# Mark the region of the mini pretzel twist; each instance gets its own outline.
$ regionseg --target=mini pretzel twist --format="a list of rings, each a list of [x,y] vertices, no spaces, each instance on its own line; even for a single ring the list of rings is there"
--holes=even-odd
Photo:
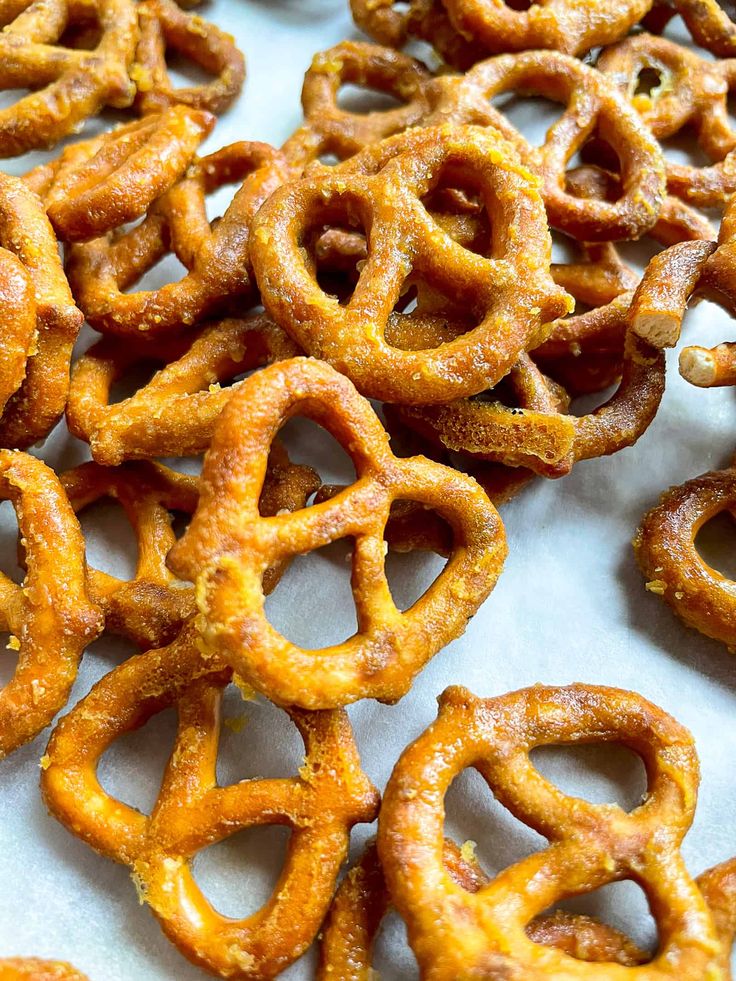
[[[532,51],[499,56],[479,63],[464,76],[440,76],[427,85],[426,93],[432,107],[424,125],[437,125],[440,121],[492,126],[515,146],[524,164],[539,175],[550,224],[580,240],[588,242],[638,238],[656,224],[665,195],[664,161],[658,144],[634,110],[619,93],[611,80],[578,60],[553,51]],[[606,141],[617,153],[624,178],[621,195],[616,201],[581,199],[567,187],[566,166],[594,133]],[[549,130],[541,147],[531,147],[504,115],[489,104],[493,97],[509,92],[540,95],[566,105],[565,111]]]
[[[177,104],[184,104],[219,115],[230,106],[241,91],[245,78],[245,61],[232,36],[196,15],[187,13],[171,0],[144,0],[137,6],[140,37],[131,74],[137,86],[136,106],[142,113],[159,112]],[[166,61],[166,50],[172,48],[215,77],[213,81],[205,84],[175,89],[169,78]]]
[[[288,175],[288,167],[279,152],[265,144],[240,142],[223,148],[197,161],[185,176],[153,204],[142,222],[129,231],[121,229],[93,241],[69,247],[66,270],[76,298],[92,327],[104,333],[149,337],[191,326],[233,304],[241,305],[253,292],[248,255],[250,223],[257,210]],[[189,272],[180,280],[151,290],[125,292],[168,253],[173,252]],[[224,185],[243,181],[221,220],[209,222],[206,212],[206,196]]]
[[[663,598],[682,621],[706,635],[736,649],[736,584],[712,567],[699,554],[695,542],[699,530],[717,514],[732,512],[736,506],[736,470],[732,467],[721,471],[709,472],[670,489],[662,495],[660,502],[644,516],[633,543],[637,561],[647,581],[647,589]]]
[[[350,828],[356,823],[373,821],[378,807],[378,793],[362,772],[347,714],[343,711],[312,713],[289,710],[307,750],[298,777],[287,779],[247,779],[221,788],[216,782],[220,696],[231,675],[214,660],[200,656],[195,625],[191,620],[173,645],[132,658],[102,679],[72,712],[61,721],[52,735],[42,776],[42,790],[49,809],[71,831],[102,854],[129,867],[142,900],[150,906],[170,940],[193,962],[222,978],[272,979],[302,954],[315,937],[331,900],[340,868],[347,854]],[[292,829],[286,860],[273,895],[259,912],[238,921],[218,914],[204,897],[191,874],[190,862],[202,849],[245,828],[275,823]],[[145,724],[150,717],[173,704],[180,719],[177,737],[154,809],[149,817],[109,796],[99,784],[95,771],[100,757],[116,738]]]
[[[0,261],[10,279],[4,293],[10,302],[0,315],[11,320],[7,336],[7,364],[3,370],[5,406],[0,421],[0,446],[26,447],[44,438],[62,415],[68,392],[70,354],[84,318],[75,305],[59,258],[56,238],[38,197],[17,178],[0,173]],[[35,302],[34,328],[29,330]],[[30,285],[34,299],[28,296]]]
[[[180,179],[193,158],[199,145],[211,131],[215,119],[206,113],[180,106],[175,106],[158,114],[147,116],[87,141],[71,145],[51,164],[41,165],[24,176],[25,182],[42,197],[49,219],[61,241],[83,241],[98,237],[142,216],[153,202]]]
[[[668,191],[699,207],[722,206],[736,189],[736,157],[731,155],[736,146],[736,134],[729,120],[728,101],[729,92],[736,84],[736,60],[714,61],[701,58],[694,52],[667,39],[641,33],[606,49],[599,58],[597,66],[633,104],[656,138],[665,139],[674,136],[687,126],[693,126],[698,144],[713,164],[703,167],[666,161]],[[659,84],[648,93],[637,93],[641,75],[649,70],[659,75]]]
[[[17,156],[30,150],[53,146],[106,104],[124,108],[132,101],[134,90],[128,74],[138,36],[136,9],[132,0],[59,0],[38,5],[27,0],[7,5],[0,15],[0,89],[31,89],[30,93],[0,112],[0,157]],[[91,7],[100,26],[100,40],[91,51],[66,47],[58,42],[69,27],[89,16]]]
[[[85,647],[99,635],[103,620],[88,591],[87,585],[84,543],[77,519],[55,474],[39,460],[19,451],[0,450],[0,498],[11,501],[16,513],[26,560],[26,572],[22,585],[18,585],[4,574],[0,574],[0,617],[2,628],[11,634],[10,647],[18,652],[18,661],[14,675],[0,693],[0,759],[34,738],[64,705],[76,676],[79,660]]]
[[[480,391],[504,377],[522,350],[543,340],[543,325],[568,309],[569,297],[552,282],[549,272],[551,246],[543,206],[534,178],[520,166],[513,150],[495,131],[472,128],[443,127],[415,132],[388,145],[393,156],[382,166],[372,148],[343,167],[319,172],[276,192],[255,217],[251,239],[251,254],[265,309],[308,353],[324,359],[350,377],[363,394],[389,401],[426,404]],[[469,304],[477,326],[439,348],[409,351],[393,347],[385,337],[386,327],[410,274],[459,303]],[[346,219],[361,222],[369,231],[368,256],[351,299],[343,305],[325,293],[315,278],[312,262],[301,245],[314,228]],[[494,232],[492,256],[479,255],[459,245],[430,215],[422,200],[448,172],[457,172],[481,192]]]
[[[169,555],[169,566],[179,576],[196,582],[205,648],[220,651],[238,673],[277,703],[308,708],[336,707],[368,696],[394,702],[407,692],[415,675],[433,655],[460,632],[494,586],[507,551],[500,517],[473,479],[420,457],[397,459],[390,451],[386,434],[368,402],[360,397],[348,380],[322,362],[292,358],[254,374],[231,399],[220,417],[204,466],[200,504],[188,531]],[[358,623],[357,633],[344,643],[316,651],[302,650],[275,631],[265,618],[261,578],[267,566],[292,555],[308,552],[345,537],[354,538],[352,588]],[[358,480],[333,498],[293,515],[260,518],[257,505],[270,443],[284,421],[298,412],[324,426],[352,456]],[[394,605],[386,578],[384,530],[393,501],[415,500],[437,511],[451,526],[454,536],[452,555],[440,576],[409,610],[402,613]]]
[[[558,688],[539,686],[482,701],[461,687],[450,687],[441,697],[438,719],[403,753],[389,781],[379,821],[379,853],[391,896],[408,927],[410,941],[425,978],[434,980],[476,976],[571,979],[646,979],[719,977],[722,948],[705,901],[686,869],[678,847],[692,820],[698,785],[698,765],[691,735],[666,714],[635,694],[614,689],[580,685]],[[630,877],[643,886],[660,929],[660,947],[650,963],[633,967],[588,964],[529,939],[524,929],[536,916],[561,899],[594,890],[608,883]],[[518,818],[549,840],[549,846],[514,864],[473,895],[453,882],[443,866],[443,799],[454,777],[469,765],[478,769],[497,798]],[[529,752],[540,745],[621,742],[645,759],[649,788],[642,804],[628,814],[615,804],[596,805],[566,795],[540,775],[530,759]]]
[[[72,434],[89,443],[93,458],[106,466],[116,466],[126,459],[149,459],[154,457],[197,455],[209,446],[216,421],[224,407],[243,382],[235,381],[231,386],[219,387],[243,373],[266,364],[296,356],[300,351],[283,331],[264,316],[256,314],[242,320],[226,319],[203,327],[184,338],[165,338],[140,348],[121,338],[105,338],[84,354],[74,365],[67,408],[67,423]],[[133,367],[150,358],[164,365],[149,382],[128,398],[116,403],[110,403],[111,386]]]

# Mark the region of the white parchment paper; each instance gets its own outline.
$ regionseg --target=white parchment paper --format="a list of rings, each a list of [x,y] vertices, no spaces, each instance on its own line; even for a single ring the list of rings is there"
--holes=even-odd
[[[496,590],[462,636],[434,659],[398,707],[365,702],[350,709],[366,772],[382,788],[400,751],[435,717],[435,698],[449,683],[462,683],[484,697],[538,682],[558,684],[580,681],[632,688],[655,701],[694,731],[701,760],[702,784],[697,817],[685,845],[686,860],[695,874],[735,852],[736,664],[724,647],[684,628],[657,597],[646,593],[629,544],[640,518],[665,487],[726,464],[736,445],[736,404],[734,391],[698,391],[682,382],[671,353],[668,387],[660,414],[637,446],[609,459],[581,463],[570,477],[556,482],[537,481],[503,511],[511,552]],[[183,959],[161,933],[149,910],[139,905],[127,871],[98,856],[47,815],[38,795],[38,764],[48,732],[0,764],[0,955],[38,955],[70,960],[94,981],[193,981],[206,976]],[[280,144],[301,120],[299,97],[302,76],[314,52],[355,34],[344,0],[213,0],[201,12],[236,35],[248,59],[248,81],[239,103],[221,119],[208,145],[212,149],[237,139],[260,139]],[[340,545],[296,561],[268,604],[275,623],[295,640],[317,646],[349,636],[354,625],[345,549]],[[218,909],[239,917],[258,908],[270,893],[283,857],[286,831],[266,828],[247,832],[200,855],[196,876]],[[247,721],[224,730],[220,777],[224,783],[250,776],[291,775],[301,762],[302,748],[285,715],[262,700],[248,705],[229,692],[225,715]],[[481,861],[491,873],[545,843],[496,805],[476,774],[459,777],[448,798],[448,831],[459,841],[475,839]],[[539,753],[538,765],[563,786],[599,801],[616,799],[632,807],[643,790],[643,767],[628,752],[610,748]],[[115,746],[102,762],[105,787],[144,810],[151,807],[175,729],[171,711]],[[624,882],[568,905],[597,914],[650,945],[656,937],[640,890]],[[133,570],[132,540],[113,507],[100,506],[84,519],[91,564],[120,574]],[[328,436],[305,424],[289,436],[294,456],[317,467],[325,480],[346,474]],[[386,981],[417,977],[399,922],[391,918],[381,933],[375,966]],[[414,555],[389,560],[396,597],[410,603],[441,566],[438,558]],[[72,699],[80,699],[95,681],[132,652],[128,646],[105,638],[86,653]],[[689,315],[687,333],[710,345],[733,335],[726,315],[705,302]],[[37,453],[60,470],[88,458],[87,449],[60,427]],[[736,571],[730,527],[721,522],[704,536],[709,555],[725,571]],[[0,508],[0,563],[12,570],[15,556],[15,526],[10,506]],[[541,138],[550,116],[545,106],[533,103],[514,110],[528,132]],[[284,974],[293,981],[312,977],[311,954]],[[12,673],[12,652],[0,654],[0,684]],[[2,163],[17,174],[43,156]],[[374,828],[358,827],[354,834],[354,855]]]

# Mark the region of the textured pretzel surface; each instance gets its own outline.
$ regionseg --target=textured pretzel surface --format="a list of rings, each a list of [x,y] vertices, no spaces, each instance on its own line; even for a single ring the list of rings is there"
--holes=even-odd
[[[305,757],[297,778],[244,780],[227,786],[218,786],[215,773],[220,725],[219,708],[222,692],[231,675],[216,660],[199,654],[196,624],[191,620],[171,646],[131,658],[100,681],[88,696],[57,725],[47,749],[48,765],[42,772],[42,789],[49,809],[67,828],[104,855],[129,866],[142,900],[150,906],[168,937],[193,962],[221,977],[248,979],[273,978],[303,953],[315,937],[331,900],[340,867],[345,858],[352,824],[374,820],[379,794],[364,775],[345,711],[309,713],[290,710],[289,714],[305,743]],[[260,911],[241,920],[218,914],[199,890],[189,866],[198,851],[245,828],[277,823],[291,829],[286,861],[273,894]],[[177,708],[180,725],[154,810],[149,817],[109,796],[99,784],[95,770],[102,754],[120,736],[143,725],[153,715],[172,704]]]
[[[5,981],[88,981],[88,978],[68,963],[45,960],[38,958],[2,958],[0,962],[0,977]]]
[[[459,686],[450,688],[441,696],[439,717],[402,755],[387,786],[379,822],[379,853],[391,896],[408,927],[410,942],[426,979],[446,979],[477,976],[572,979],[721,978],[722,948],[704,898],[688,874],[678,848],[691,823],[697,795],[698,765],[691,734],[659,709],[634,693],[583,685],[560,688],[538,686],[483,701]],[[644,887],[661,934],[658,952],[648,964],[634,967],[589,964],[529,940],[524,929],[532,919],[563,898],[590,892],[614,880],[632,878]],[[454,883],[443,868],[444,797],[454,777],[468,766],[476,766],[496,797],[518,818],[548,839],[549,846],[519,861],[472,895]],[[645,759],[649,787],[643,803],[628,813],[615,804],[593,804],[564,794],[537,771],[528,753],[540,745],[609,742],[622,743]]]
[[[388,437],[367,400],[359,396],[350,381],[322,362],[299,358],[274,364],[251,376],[233,396],[220,417],[204,464],[200,504],[188,530],[169,555],[169,566],[180,577],[196,581],[205,648],[220,651],[238,673],[277,703],[312,708],[336,707],[368,696],[394,702],[408,691],[415,673],[443,646],[460,633],[495,584],[507,551],[501,518],[474,480],[421,457],[398,459],[388,448]],[[358,625],[357,633],[344,643],[314,651],[292,644],[269,624],[263,608],[262,574],[275,561],[313,550],[345,537],[354,539],[352,586]],[[356,469],[357,481],[331,499],[294,514],[260,518],[257,507],[270,443],[283,422],[295,414],[305,415],[325,427],[350,454]],[[447,565],[422,597],[405,613],[396,608],[386,578],[384,528],[394,500],[415,500],[437,511],[453,530],[453,547]]]

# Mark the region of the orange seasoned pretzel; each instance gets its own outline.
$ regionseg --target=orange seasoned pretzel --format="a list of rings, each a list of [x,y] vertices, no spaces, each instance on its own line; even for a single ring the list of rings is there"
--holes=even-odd
[[[0,336],[2,340],[0,347],[0,417],[8,400],[19,388],[25,376],[27,359],[31,353],[37,334],[36,304],[33,283],[25,267],[15,254],[0,246]]]
[[[12,105],[0,111],[0,157],[17,156],[30,150],[51,146],[74,131],[106,104],[124,108],[132,101],[134,90],[128,74],[138,36],[136,9],[132,0],[54,0],[50,3],[35,3],[30,0],[4,4],[0,14],[0,90],[32,90]],[[93,50],[73,49],[59,42],[63,34],[78,22],[89,19],[91,13],[99,25],[100,37]]]
[[[610,47],[601,54],[597,66],[632,103],[657,139],[672,137],[688,126],[693,128],[699,146],[713,163],[708,167],[666,161],[668,191],[699,207],[722,206],[736,189],[736,134],[729,120],[728,99],[730,91],[736,86],[736,60],[714,61],[704,59],[691,50],[665,38],[640,33]],[[642,74],[655,72],[660,82],[648,93],[637,92]]]
[[[196,15],[187,13],[171,0],[143,0],[138,6],[140,38],[131,75],[137,86],[136,106],[144,113],[154,111],[158,112],[177,104],[183,104],[217,114],[224,112],[239,95],[245,79],[245,59],[232,36]],[[217,77],[207,84],[175,89],[169,79],[166,62],[166,52],[168,47],[185,56],[205,71]]]
[[[436,125],[441,121],[492,126],[515,145],[524,164],[540,176],[550,224],[585,242],[638,238],[656,224],[665,196],[664,160],[656,140],[610,79],[574,58],[552,51],[532,51],[498,56],[479,63],[464,76],[440,76],[427,85],[426,94],[432,107],[424,125]],[[567,185],[566,166],[594,134],[613,147],[619,159],[623,177],[620,197],[616,201],[581,199]],[[531,147],[507,119],[489,103],[492,98],[509,92],[543,96],[566,105],[565,111],[548,132],[541,147]]]
[[[435,981],[465,977],[523,977],[525,981],[553,977],[559,981],[720,977],[721,946],[705,901],[686,869],[678,847],[693,818],[698,784],[698,762],[690,733],[641,696],[615,689],[581,685],[559,688],[538,686],[483,701],[461,687],[449,687],[441,697],[438,719],[401,755],[387,787],[379,821],[378,851],[393,901],[407,923],[410,942],[425,978]],[[561,899],[585,893],[627,877],[643,886],[660,929],[660,949],[649,963],[638,966],[589,964],[530,940],[524,929],[535,917]],[[472,896],[452,881],[443,866],[444,797],[454,777],[469,765],[477,768],[496,797],[518,818],[549,840],[549,846],[514,864]],[[628,814],[615,804],[595,805],[565,794],[541,776],[528,755],[538,745],[621,742],[645,760],[649,789],[642,803]]]
[[[633,543],[637,561],[646,579],[646,589],[660,596],[687,625],[710,637],[725,643],[731,649],[736,648],[736,584],[704,561],[696,547],[695,540],[700,529],[717,514],[732,512],[736,506],[736,469],[732,467],[721,471],[713,471],[671,488],[663,494],[659,503],[644,516]]]
[[[17,178],[0,173],[0,248],[5,267],[20,271],[7,252],[15,254],[31,281],[35,303],[35,322],[32,336],[28,336],[28,319],[33,309],[32,302],[22,311],[17,310],[17,303],[27,298],[27,282],[16,297],[16,307],[5,308],[1,316],[17,316],[7,335],[8,382],[3,393],[7,397],[0,423],[0,446],[26,447],[44,438],[55,424],[64,410],[69,386],[69,365],[73,346],[84,318],[75,305],[59,258],[56,239],[38,197]],[[21,366],[23,350],[30,356]],[[22,383],[10,391],[19,375]]]
[[[375,975],[371,968],[372,947],[382,920],[390,908],[390,898],[387,891],[375,844],[371,843],[358,861],[350,870],[337,891],[322,933],[317,981],[372,981]],[[527,934],[534,942],[561,949],[583,961],[600,961],[631,965],[642,963],[647,958],[626,937],[610,927],[586,916],[557,913],[534,919],[527,928]],[[469,893],[474,894],[489,881],[474,858],[445,837],[443,855],[444,867],[453,882]]]
[[[544,340],[543,325],[569,309],[569,297],[554,284],[549,274],[551,245],[543,207],[534,178],[520,166],[514,150],[491,129],[444,127],[416,132],[388,144],[403,149],[381,167],[372,148],[343,167],[320,170],[277,191],[255,217],[251,239],[251,256],[264,305],[271,316],[309,353],[324,359],[349,376],[363,394],[389,401],[426,404],[484,390],[506,374],[522,350]],[[410,274],[467,309],[476,326],[440,347],[409,351],[391,346],[385,331]],[[313,264],[302,244],[313,229],[347,220],[360,221],[369,231],[368,256],[351,299],[343,305],[326,294],[315,278]],[[447,171],[456,172],[479,191],[491,218],[493,242],[490,256],[478,255],[458,244],[432,217],[421,199],[434,189]]]
[[[199,505],[189,529],[168,556],[174,573],[197,583],[204,647],[220,652],[244,678],[277,703],[308,708],[336,707],[368,696],[394,702],[409,690],[414,676],[437,651],[459,634],[494,586],[506,554],[504,529],[495,509],[473,479],[420,457],[398,459],[389,449],[387,435],[368,402],[359,395],[347,379],[322,362],[296,358],[270,366],[250,377],[224,408],[205,460]],[[300,649],[278,633],[267,621],[263,607],[262,575],[276,561],[318,548],[346,536],[354,539],[352,587],[358,622],[358,632],[344,643],[315,651]],[[300,413],[324,426],[352,456],[358,480],[334,498],[292,515],[259,518],[257,503],[263,481],[269,446],[283,421]],[[384,529],[394,500],[415,500],[436,510],[454,531],[453,551],[441,575],[407,612],[399,612],[392,599],[385,573]]]
[[[44,960],[37,958],[2,958],[0,962],[0,978],[4,981],[88,981],[87,977],[79,972],[68,963]]]
[[[42,773],[42,789],[48,808],[70,830],[102,854],[130,867],[142,901],[150,906],[168,937],[188,959],[216,976],[251,980],[273,978],[301,955],[314,939],[332,898],[338,874],[347,853],[351,826],[375,819],[379,795],[363,773],[347,714],[343,711],[307,713],[289,709],[289,715],[303,738],[306,752],[298,777],[283,779],[247,779],[221,788],[216,781],[220,696],[230,677],[218,661],[201,656],[194,620],[189,622],[173,645],[132,658],[102,679],[76,708],[59,723],[50,741]],[[217,913],[199,890],[189,865],[200,850],[245,828],[277,823],[291,829],[286,861],[273,894],[261,910],[239,921]],[[95,772],[100,757],[115,739],[144,725],[150,717],[174,704],[180,717],[177,737],[154,809],[149,817],[109,796],[100,785]]]
[[[489,52],[496,53],[550,48],[571,55],[582,54],[597,46],[610,44],[625,35],[651,7],[651,0],[585,0],[543,0],[529,5],[523,4],[517,9],[501,0],[443,0],[451,22],[461,35],[481,43]]]
[[[0,450],[0,497],[11,502],[17,514],[27,569],[22,585],[16,584],[4,574],[0,574],[0,618],[2,629],[11,633],[9,648],[18,651],[18,663],[13,677],[0,693],[0,759],[34,738],[64,705],[76,676],[79,660],[85,647],[99,635],[102,625],[101,613],[88,594],[84,543],[77,519],[55,474],[39,460],[19,451]]]
[[[188,173],[152,205],[143,221],[129,231],[121,229],[87,243],[70,246],[66,268],[75,295],[91,326],[105,333],[152,336],[195,325],[204,317],[219,314],[229,305],[240,305],[253,293],[248,252],[251,220],[262,204],[288,175],[288,167],[280,153],[264,143],[239,142],[216,151],[193,164]],[[151,290],[125,292],[169,253],[174,253],[188,271],[182,279]],[[209,222],[206,211],[206,196],[224,185],[241,182],[240,186],[223,217],[216,222]]]
[[[670,20],[679,13],[697,44],[721,58],[733,57],[736,53],[736,26],[730,12],[734,7],[728,3],[717,0],[662,0],[655,0],[652,11],[644,20],[645,28],[657,34],[663,31]]]
[[[315,55],[305,77],[301,99],[306,122],[286,142],[282,150],[298,176],[305,165],[325,154],[332,154],[343,159],[382,139],[418,123],[428,110],[423,86],[432,77],[425,66],[415,59],[391,49],[357,41],[346,41]],[[364,112],[350,111],[339,104],[338,97],[343,86],[348,84],[375,90],[395,98],[403,104],[394,108]]]
[[[148,459],[159,456],[184,456],[199,454],[209,445],[217,418],[241,382],[235,380],[231,386],[219,387],[243,373],[266,364],[298,355],[299,350],[283,331],[264,316],[256,314],[242,320],[228,319],[206,325],[184,338],[165,338],[139,348],[120,338],[105,338],[83,355],[74,365],[67,409],[67,422],[71,433],[90,444],[93,459],[107,466],[115,466],[127,459]],[[129,397],[117,403],[110,403],[111,386],[130,370],[149,358],[163,365],[150,381]]]
[[[215,120],[210,114],[180,106],[175,106],[159,114],[150,115],[89,140],[69,146],[52,164],[41,165],[23,177],[27,184],[41,196],[54,229],[62,241],[82,241],[100,236],[143,215],[152,203],[183,175],[199,145],[212,129]]]

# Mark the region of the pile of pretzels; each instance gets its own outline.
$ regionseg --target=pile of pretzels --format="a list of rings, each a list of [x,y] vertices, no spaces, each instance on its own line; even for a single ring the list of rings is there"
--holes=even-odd
[[[139,896],[183,955],[216,978],[273,979],[317,943],[319,981],[370,981],[373,942],[390,907],[402,916],[422,977],[428,981],[726,981],[736,926],[736,857],[692,879],[679,849],[695,813],[699,774],[692,735],[666,713],[633,692],[595,686],[533,687],[483,700],[455,685],[440,695],[438,719],[403,752],[382,797],[365,774],[345,706],[366,698],[398,703],[431,657],[459,636],[495,587],[509,549],[498,507],[536,480],[561,478],[579,463],[630,447],[654,422],[665,388],[665,349],[677,345],[688,306],[705,296],[736,317],[736,137],[727,106],[736,81],[736,25],[716,0],[408,0],[350,0],[355,23],[373,40],[349,40],[316,54],[304,77],[302,124],[278,147],[247,140],[200,152],[244,84],[246,63],[232,36],[170,0],[0,0],[0,90],[19,96],[0,111],[0,159],[63,145],[56,156],[16,178],[0,171],[0,494],[17,513],[22,583],[0,574],[0,617],[18,668],[0,693],[0,759],[55,725],[40,761],[41,793],[50,813],[97,852],[128,867]],[[736,464],[669,490],[641,522],[633,547],[647,585],[688,625],[736,650],[736,584],[705,563],[694,543],[700,528],[721,512],[736,514]],[[269,621],[264,602],[293,558],[349,538],[357,631],[345,642],[313,650],[289,641]],[[267,824],[291,829],[286,861],[271,899],[255,914],[235,920],[215,911],[191,873],[197,853],[245,828]],[[304,763],[291,778],[217,782],[222,693],[231,685],[283,708],[304,742]],[[490,878],[470,850],[444,837],[444,797],[455,776],[475,766],[501,804],[549,845]],[[634,810],[572,798],[541,775],[529,755],[538,746],[620,742],[644,760],[649,788]],[[176,739],[152,813],[144,815],[103,789],[96,774],[100,758],[115,741],[171,706],[179,716]],[[661,937],[653,955],[599,920],[554,909],[557,904],[626,878],[643,886]],[[78,514],[104,498],[119,502],[139,544],[136,574],[127,581],[88,566]],[[295,415],[322,425],[352,458],[356,479],[347,486],[326,483],[312,467],[292,461],[278,432]],[[433,551],[447,560],[434,582],[407,610],[396,605],[385,572],[387,552]],[[77,705],[68,704],[80,658],[103,632],[124,637],[141,650],[104,676]],[[736,386],[736,341],[710,348],[689,344],[679,354],[680,375],[697,387]],[[565,107],[540,146],[531,146],[503,111],[510,100],[531,95]],[[62,474],[31,453],[62,420],[92,458]],[[81,979],[73,966],[2,952],[0,979]],[[671,163],[660,144],[684,132],[693,135],[706,164]],[[393,98],[390,108],[346,109],[339,94],[349,84]],[[192,61],[210,80],[177,89],[167,66],[171,54]],[[353,825],[378,821],[377,837],[345,872]],[[642,275],[624,261],[622,244],[647,239],[654,255]],[[209,218],[208,200],[226,185],[235,192],[221,218]],[[163,464],[204,454],[200,477]],[[80,355],[75,345],[84,321],[101,337]],[[169,255],[180,260],[181,278],[152,277]],[[598,393],[604,404],[578,415],[574,399]],[[690,34],[686,45],[668,36],[677,17]],[[552,262],[553,233],[573,257]],[[177,538],[174,517],[184,513],[189,527]],[[422,42],[424,61],[405,51]]]

